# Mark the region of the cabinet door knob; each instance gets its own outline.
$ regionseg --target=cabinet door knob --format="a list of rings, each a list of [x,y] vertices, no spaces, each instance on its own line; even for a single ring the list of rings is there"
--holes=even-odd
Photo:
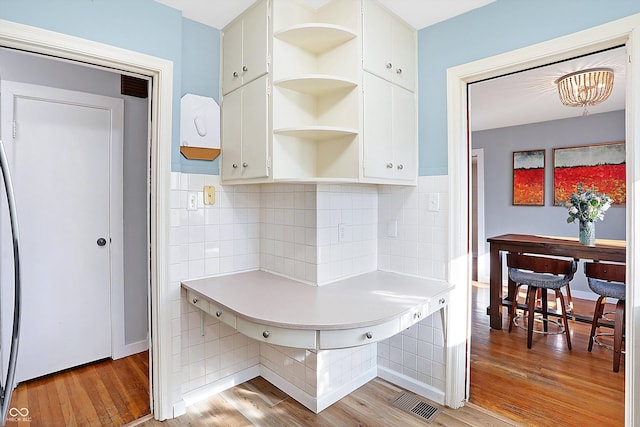
[[[386,68],[389,69],[393,68],[392,67],[392,62],[391,64],[390,62],[386,64]]]
[[[262,334],[262,335],[265,339],[269,337],[270,336],[270,332],[267,330],[265,330]]]
[[[397,74],[402,74],[402,70],[403,69],[399,68],[396,70]]]
[[[192,300],[193,304],[195,304],[199,301],[198,300],[197,298],[193,298]]]
[[[233,73],[233,77],[236,78],[238,77],[238,73],[234,71]]]
[[[244,161],[242,165],[244,169],[245,168],[248,167],[248,164],[245,162]]]
[[[247,72],[248,70],[247,66],[243,66],[242,69],[243,72]]]
[[[403,164],[399,164],[397,167],[398,170],[402,170],[403,168]]]
[[[387,163],[386,167],[389,168],[393,168],[393,163]]]
[[[219,317],[217,318],[221,317],[222,313],[219,309],[218,311],[216,311],[215,315],[217,316],[215,317]]]
[[[365,335],[367,339],[371,339],[373,336],[372,332],[366,332]]]
[[[235,170],[236,169],[238,168],[238,165],[234,163],[232,166]]]

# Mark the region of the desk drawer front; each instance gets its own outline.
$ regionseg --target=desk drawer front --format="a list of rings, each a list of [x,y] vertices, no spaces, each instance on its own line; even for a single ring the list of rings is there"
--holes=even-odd
[[[236,324],[237,320],[235,315],[228,312],[228,311],[217,306],[213,303],[209,303],[209,314],[218,320],[223,322],[236,329]]]
[[[209,304],[207,300],[192,292],[188,292],[187,294],[187,298],[190,304],[191,304],[208,313],[209,311]]]
[[[430,312],[430,304],[424,304],[424,305],[417,307],[404,315],[400,318],[401,329],[405,329],[415,324],[428,317]]]
[[[376,342],[390,337],[401,331],[400,320],[397,318],[382,324],[369,327],[340,330],[320,331],[319,346],[320,349],[331,349],[352,347]]]
[[[281,346],[310,349],[316,349],[316,330],[310,330],[290,329],[264,325],[248,321],[238,317],[237,322],[237,330],[247,336],[259,341]]]

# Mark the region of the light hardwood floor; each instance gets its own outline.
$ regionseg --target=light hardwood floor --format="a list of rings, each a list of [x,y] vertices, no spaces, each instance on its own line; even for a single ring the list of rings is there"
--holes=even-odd
[[[497,331],[489,329],[487,315],[488,287],[477,283],[473,290],[470,402],[457,411],[445,407],[431,424],[391,405],[390,400],[403,390],[381,379],[375,379],[320,413],[314,414],[262,378],[256,378],[189,407],[183,416],[162,422],[147,418],[137,419],[149,412],[148,357],[147,352],[119,361],[104,361],[22,384],[16,390],[11,405],[17,408],[29,408],[30,426],[117,426],[139,419],[133,423],[147,427],[200,426],[420,426],[426,425],[455,427],[460,426],[622,426],[624,422],[624,369],[615,374],[611,368],[612,353],[595,345],[592,354],[586,351],[589,325],[571,321],[573,351],[567,351],[564,336],[534,336],[533,348],[527,351],[525,331],[516,328],[510,335],[507,330]],[[577,311],[589,314],[593,309],[593,301],[575,301]],[[7,424],[22,427],[29,424],[21,421]]]
[[[118,360],[104,360],[22,383],[14,391],[10,406],[17,409],[8,415],[7,426],[18,427],[57,426],[120,426],[138,419],[150,413],[150,402],[148,374],[149,370],[149,356],[147,351]]]

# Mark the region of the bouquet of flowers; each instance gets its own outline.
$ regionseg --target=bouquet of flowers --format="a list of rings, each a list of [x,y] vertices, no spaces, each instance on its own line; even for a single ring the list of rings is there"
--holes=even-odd
[[[593,187],[590,189],[584,190],[582,181],[577,185],[577,192],[572,193],[571,197],[565,204],[568,209],[568,214],[567,223],[573,223],[576,219],[581,223],[590,222],[594,222],[598,220],[603,220],[605,212],[609,209],[613,202],[611,198],[605,194],[596,192]]]

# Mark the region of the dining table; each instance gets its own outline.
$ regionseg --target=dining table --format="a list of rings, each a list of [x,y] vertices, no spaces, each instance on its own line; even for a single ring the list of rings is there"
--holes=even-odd
[[[490,326],[494,329],[502,329],[502,305],[511,306],[513,290],[509,289],[507,298],[503,298],[503,279],[502,252],[511,252],[527,254],[537,254],[573,258],[577,260],[583,259],[597,261],[626,262],[626,240],[616,240],[596,239],[595,246],[587,246],[580,243],[577,238],[557,236],[550,236],[523,234],[505,234],[487,238],[490,248],[490,296],[487,312],[490,317]]]

